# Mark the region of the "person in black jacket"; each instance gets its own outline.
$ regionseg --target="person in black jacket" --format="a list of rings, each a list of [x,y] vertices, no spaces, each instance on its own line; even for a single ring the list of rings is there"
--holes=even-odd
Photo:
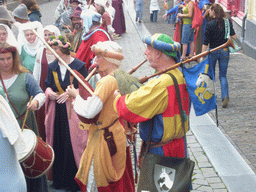
[[[210,15],[213,19],[213,20],[207,23],[206,26],[205,33],[205,37],[202,48],[202,52],[206,51],[209,45],[210,50],[221,45],[227,42],[228,39],[225,36],[225,23],[226,15],[224,11],[220,5],[214,3],[210,8]],[[223,101],[222,107],[225,108],[228,106],[229,99],[228,86],[227,78],[226,76],[228,67],[229,57],[229,52],[228,48],[222,48],[209,54],[209,63],[213,68],[214,72],[215,71],[215,67],[218,60],[219,66],[219,76],[221,87],[221,93],[222,103]],[[234,39],[238,38],[237,37],[233,28],[233,26],[230,20],[229,19],[230,32],[230,36]]]

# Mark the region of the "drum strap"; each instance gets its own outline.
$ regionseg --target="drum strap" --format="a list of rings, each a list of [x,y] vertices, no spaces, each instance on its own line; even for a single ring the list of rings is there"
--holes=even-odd
[[[1,75],[0,74],[0,79],[3,86],[5,92],[9,101],[9,102],[12,106],[18,116],[17,119],[21,119],[23,122],[23,118],[21,117],[23,117],[25,113],[21,115],[19,114],[17,110],[14,106],[10,99],[6,88],[3,80]],[[26,125],[25,125],[26,127],[28,126]]]
[[[52,71],[55,83],[57,88],[59,92],[59,94],[61,94],[65,92],[62,88],[59,81],[57,71]]]

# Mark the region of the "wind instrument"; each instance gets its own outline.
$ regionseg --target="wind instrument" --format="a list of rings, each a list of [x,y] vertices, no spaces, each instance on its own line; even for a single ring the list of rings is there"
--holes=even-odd
[[[140,83],[145,83],[143,82],[149,81],[147,80],[153,77],[161,74],[178,67],[183,64],[190,63],[188,62],[194,61],[211,53],[217,50],[224,48],[230,47],[235,48],[234,45],[233,41],[230,36],[228,40],[226,43],[225,43],[215,48],[208,51],[206,51],[194,56],[193,57],[182,62],[180,62],[167,68],[164,70],[158,72],[148,77],[146,77],[146,76],[139,79]]]

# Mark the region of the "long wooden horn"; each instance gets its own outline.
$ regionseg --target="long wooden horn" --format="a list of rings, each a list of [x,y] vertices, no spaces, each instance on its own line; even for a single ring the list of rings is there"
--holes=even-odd
[[[230,36],[228,40],[226,43],[225,43],[215,48],[208,51],[206,51],[194,56],[193,57],[182,62],[180,62],[167,68],[164,70],[158,72],[148,77],[145,76],[145,77],[140,78],[140,83],[145,83],[143,82],[149,81],[147,80],[153,77],[161,74],[178,67],[182,64],[189,63],[189,62],[197,60],[197,59],[205,56],[208,55],[208,54],[220,49],[230,47],[235,48],[233,41]]]
[[[133,73],[141,66],[148,60],[146,58],[145,60],[130,70],[129,69],[128,74],[132,74]]]
[[[86,78],[85,80],[88,82],[92,76],[96,73],[97,67],[97,65],[89,74]]]
[[[92,96],[93,94],[93,93],[89,87],[81,80],[78,76],[63,60],[48,44],[44,39],[39,36],[35,29],[32,29],[32,31],[46,46],[55,56],[69,71],[79,82]]]

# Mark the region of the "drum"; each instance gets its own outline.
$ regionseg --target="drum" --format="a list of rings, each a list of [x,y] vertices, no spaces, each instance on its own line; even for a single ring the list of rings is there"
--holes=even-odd
[[[18,154],[18,159],[20,163],[24,173],[26,177],[31,178],[37,178],[45,174],[51,167],[53,163],[54,159],[54,152],[51,146],[47,145],[43,140],[36,136],[36,135],[32,130],[28,129],[24,129],[22,133],[23,136],[26,144],[26,150],[25,150],[20,154]]]

